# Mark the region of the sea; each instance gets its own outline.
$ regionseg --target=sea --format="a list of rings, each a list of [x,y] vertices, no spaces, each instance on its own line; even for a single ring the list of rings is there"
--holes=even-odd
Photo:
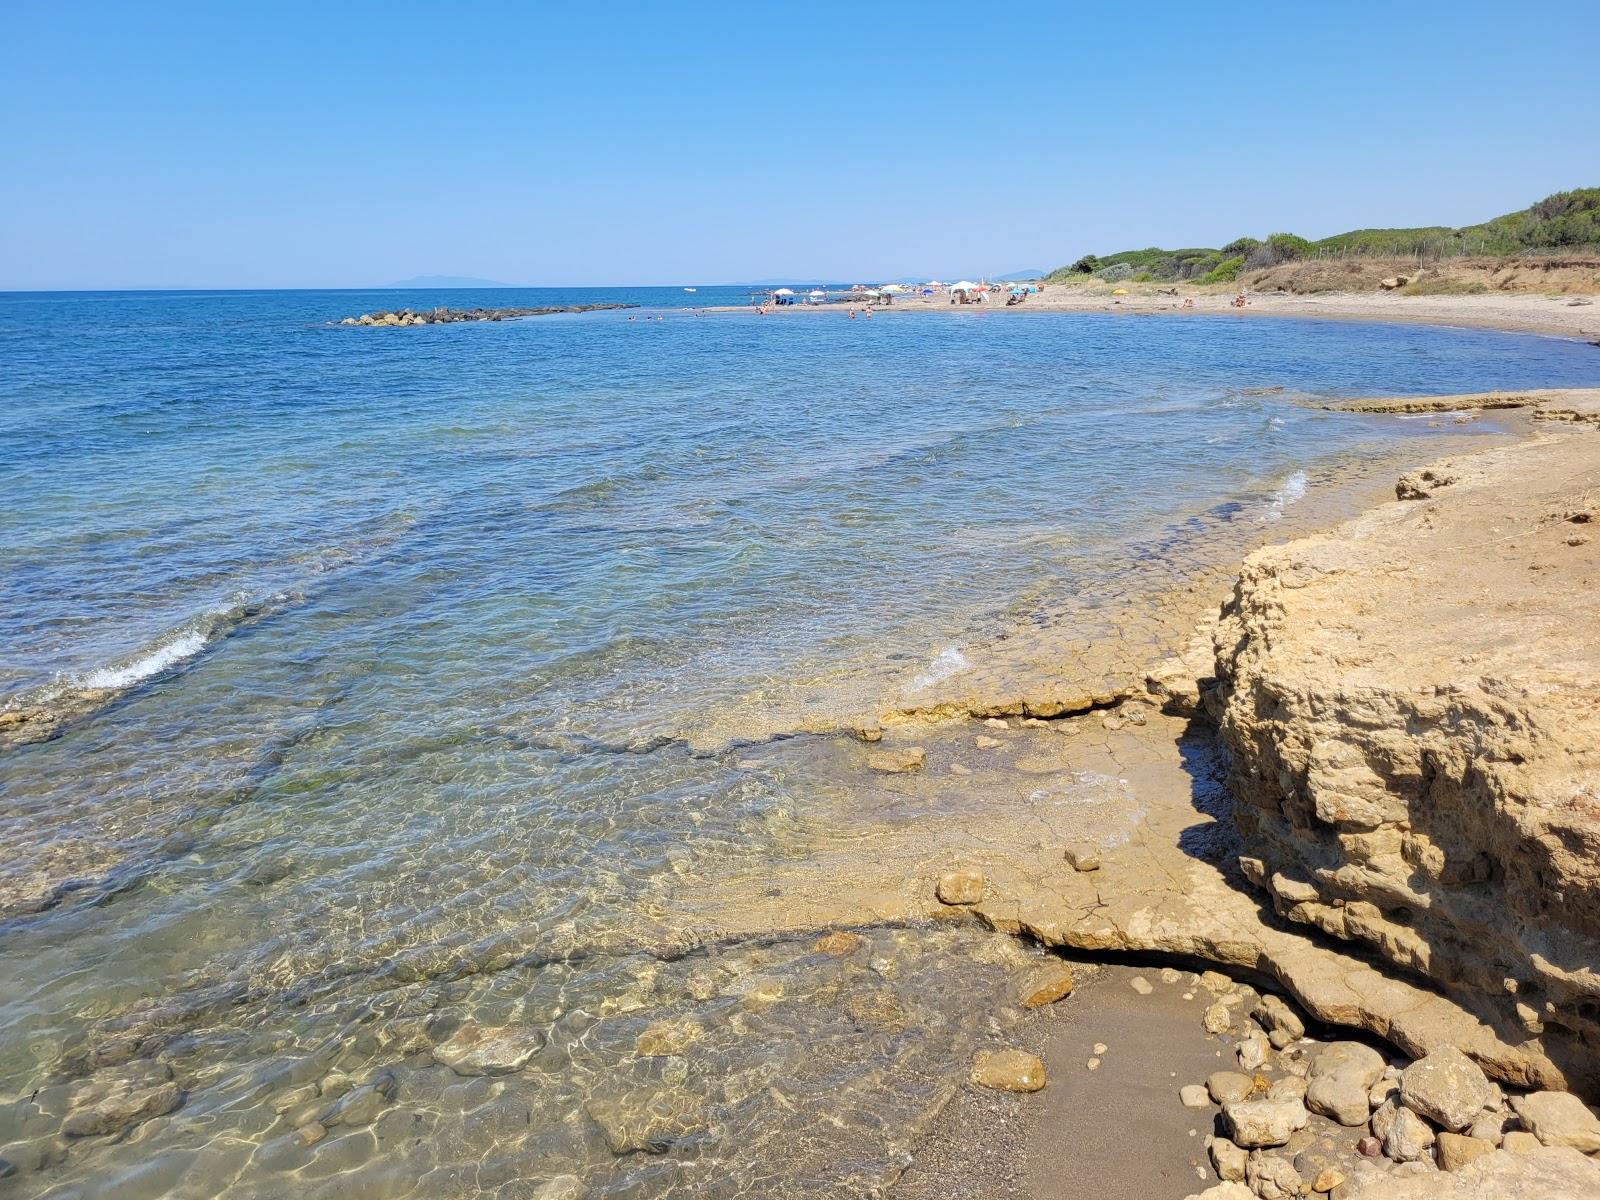
[[[1317,407],[1327,397],[1593,385],[1600,351],[1572,340],[1416,325],[1040,312],[752,310],[746,288],[34,293],[0,294],[0,1178],[0,1195],[37,1197],[695,1197],[885,1195],[981,1046],[1015,1020],[1013,962],[976,923],[857,922],[842,943],[765,916],[763,880],[827,847],[835,813],[885,784],[858,765],[876,720],[973,693],[964,680],[1043,669],[1051,637],[1092,629],[1105,596],[1123,603],[1302,527],[1338,487],[1506,433],[1492,418],[1355,416]],[[624,310],[401,328],[347,327],[340,319],[380,309],[614,303]]]

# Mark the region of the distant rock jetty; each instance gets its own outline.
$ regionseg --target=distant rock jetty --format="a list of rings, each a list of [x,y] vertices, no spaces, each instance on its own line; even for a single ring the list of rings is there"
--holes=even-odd
[[[563,313],[578,313],[639,307],[635,304],[615,303],[593,303],[564,306],[454,309],[441,307],[425,311],[406,309],[376,312],[342,319],[339,324],[349,326],[377,326],[394,327],[478,321],[498,321],[507,319]]]

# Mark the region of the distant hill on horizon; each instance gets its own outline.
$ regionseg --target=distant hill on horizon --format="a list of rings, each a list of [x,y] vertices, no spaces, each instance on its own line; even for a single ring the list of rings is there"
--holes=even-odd
[[[497,281],[472,277],[441,275],[421,275],[385,285],[385,289],[434,289],[457,288],[505,288],[517,286]]]

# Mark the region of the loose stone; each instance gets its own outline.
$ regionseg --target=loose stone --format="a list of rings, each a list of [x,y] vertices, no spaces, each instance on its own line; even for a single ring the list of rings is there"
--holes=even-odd
[[[1091,843],[1077,843],[1065,849],[1064,858],[1072,869],[1081,873],[1093,872],[1100,868],[1101,862],[1098,847]]]
[[[1570,1147],[1586,1154],[1600,1153],[1600,1119],[1573,1094],[1560,1092],[1543,1091],[1512,1098],[1511,1105],[1526,1128],[1544,1145]]]
[[[1248,1098],[1254,1090],[1254,1082],[1251,1076],[1238,1072],[1224,1070],[1215,1072],[1207,1077],[1206,1088],[1211,1097],[1220,1105],[1242,1101]]]
[[[1034,974],[1024,985],[1021,1004],[1024,1008],[1031,1009],[1058,1001],[1070,995],[1074,987],[1073,973],[1067,965],[1061,964],[1043,968]]]
[[[1302,1182],[1292,1163],[1278,1156],[1255,1153],[1250,1156],[1247,1166],[1247,1180],[1251,1189],[1260,1200],[1297,1200],[1302,1190]]]
[[[976,1055],[971,1075],[972,1082],[986,1088],[1011,1092],[1028,1093],[1039,1091],[1045,1086],[1045,1065],[1035,1056],[1019,1050],[1006,1049],[997,1051],[981,1051]]]
[[[936,886],[937,899],[948,905],[972,905],[982,900],[985,888],[985,877],[983,872],[976,868],[966,868],[942,874]]]
[[[1248,1152],[1229,1139],[1221,1137],[1211,1138],[1210,1151],[1213,1165],[1219,1179],[1225,1181],[1243,1181],[1246,1176]]]
[[[926,750],[921,747],[908,747],[899,749],[886,749],[869,752],[866,764],[870,770],[882,773],[907,773],[921,770],[926,760]]]
[[[1460,1170],[1480,1157],[1495,1152],[1494,1143],[1452,1132],[1446,1131],[1438,1135],[1436,1147],[1436,1158],[1441,1169],[1452,1172]]]
[[[1405,1106],[1448,1130],[1459,1131],[1469,1126],[1476,1115],[1495,1103],[1496,1093],[1481,1068],[1457,1048],[1446,1045],[1414,1062],[1401,1073],[1399,1084],[1400,1099]]]
[[[1232,1019],[1230,1009],[1225,1005],[1219,1002],[1208,1006],[1203,1015],[1202,1023],[1206,1032],[1215,1035],[1221,1035],[1227,1033],[1232,1026]]]
[[[1135,976],[1129,982],[1132,989],[1139,995],[1144,996],[1151,994],[1153,990],[1153,987],[1148,980],[1141,976]]]
[[[1299,1101],[1256,1099],[1223,1106],[1222,1111],[1233,1141],[1238,1145],[1249,1148],[1276,1146],[1286,1144],[1293,1133],[1304,1128],[1311,1116]]]

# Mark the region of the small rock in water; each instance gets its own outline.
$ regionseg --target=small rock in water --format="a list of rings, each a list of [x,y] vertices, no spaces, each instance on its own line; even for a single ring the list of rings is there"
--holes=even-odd
[[[981,750],[997,748],[1005,744],[1003,740],[994,737],[983,735],[979,735],[975,740],[976,747]]]
[[[971,1077],[973,1083],[989,1089],[1025,1093],[1038,1091],[1045,1086],[1045,1067],[1037,1057],[1019,1050],[1006,1049],[997,1051],[980,1051],[975,1057]]]
[[[1041,969],[1026,981],[1022,990],[1022,1007],[1030,1009],[1053,1003],[1070,995],[1074,987],[1074,977],[1070,968],[1064,964],[1055,964]]]
[[[153,1117],[164,1115],[179,1106],[183,1092],[172,1079],[170,1070],[161,1065],[146,1063],[116,1068],[98,1074],[74,1091],[71,1108],[62,1124],[61,1132],[70,1138],[115,1133]]]
[[[570,1174],[557,1175],[549,1180],[534,1194],[535,1200],[586,1200],[589,1194],[588,1189],[580,1177]]]
[[[813,951],[836,957],[847,957],[854,954],[864,944],[865,939],[859,935],[848,931],[833,931],[818,938],[812,945]]]
[[[518,1027],[483,1028],[474,1019],[465,1022],[445,1041],[434,1047],[433,1057],[458,1075],[471,1076],[508,1074],[521,1069],[543,1045],[542,1035],[535,1029]]]
[[[871,770],[882,773],[906,773],[921,770],[926,760],[926,750],[921,747],[908,747],[899,749],[885,749],[868,752],[867,765]]]
[[[322,1124],[316,1121],[310,1121],[298,1127],[296,1133],[298,1140],[304,1145],[309,1147],[319,1142],[326,1136],[327,1130]]]
[[[700,1027],[688,1019],[663,1019],[652,1022],[636,1037],[635,1052],[640,1058],[676,1056],[681,1054],[701,1038]]]
[[[1135,976],[1129,982],[1132,989],[1138,994],[1142,996],[1150,995],[1153,990],[1153,986],[1142,976]]]
[[[876,727],[863,727],[857,730],[857,735],[860,740],[867,743],[876,743],[881,741],[883,736],[882,728]]]
[[[1202,1085],[1184,1085],[1179,1091],[1181,1102],[1185,1108],[1197,1109],[1207,1108],[1211,1106],[1211,1097],[1206,1087]]]
[[[936,897],[946,905],[971,905],[982,901],[986,880],[983,872],[976,868],[964,868],[941,875],[936,886]]]
[[[1064,853],[1065,861],[1076,871],[1083,873],[1097,871],[1101,865],[1099,850],[1093,843],[1077,843],[1067,848]]]

